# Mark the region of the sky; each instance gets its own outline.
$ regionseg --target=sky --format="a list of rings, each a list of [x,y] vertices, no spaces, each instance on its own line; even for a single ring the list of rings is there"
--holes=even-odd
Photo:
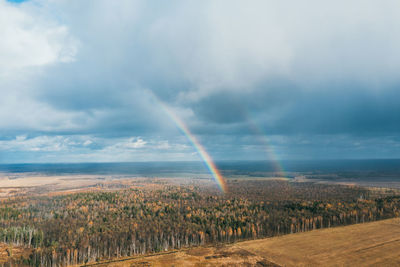
[[[134,0],[42,0],[12,1],[0,0],[0,163],[43,162],[100,162],[127,161],[200,160],[199,154],[165,111],[164,105],[180,118],[214,160],[348,159],[379,158],[400,158],[400,30],[400,2],[396,1],[277,1],[259,0],[249,1],[227,0],[180,1]]]

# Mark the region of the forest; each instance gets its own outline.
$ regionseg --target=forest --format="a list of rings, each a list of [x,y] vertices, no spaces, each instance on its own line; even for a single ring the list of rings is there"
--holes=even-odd
[[[298,183],[285,180],[239,179],[231,179],[228,184],[230,193],[222,194],[213,186],[187,184],[165,183],[155,185],[151,183],[142,187],[135,186],[110,190],[106,189],[72,193],[66,193],[16,197],[2,200],[0,206],[0,241],[7,245],[9,255],[17,246],[28,249],[29,255],[13,258],[4,264],[35,266],[65,266],[100,261],[107,259],[159,252],[186,247],[239,241],[294,233],[317,229],[372,221],[400,216],[400,195],[395,191],[375,190],[354,186],[321,184],[308,182]]]

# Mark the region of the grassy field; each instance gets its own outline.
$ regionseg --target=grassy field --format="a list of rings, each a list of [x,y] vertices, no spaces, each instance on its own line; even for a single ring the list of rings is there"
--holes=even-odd
[[[97,266],[370,266],[400,266],[400,218],[375,222],[313,231],[257,240],[241,242],[235,244],[215,247],[202,247],[170,252],[163,254],[139,257],[100,264]]]
[[[279,265],[288,266],[363,266],[371,265],[388,266],[398,266],[400,263],[400,218],[381,221],[314,231],[261,240],[239,243],[235,246],[261,256]]]

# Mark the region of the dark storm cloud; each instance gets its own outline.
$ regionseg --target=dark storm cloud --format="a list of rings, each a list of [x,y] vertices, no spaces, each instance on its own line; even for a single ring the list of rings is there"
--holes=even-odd
[[[400,108],[396,101],[400,96],[399,90],[393,89],[388,89],[383,92],[379,92],[379,96],[377,96],[377,92],[369,91],[354,85],[342,85],[344,86],[330,88],[328,92],[303,92],[297,95],[296,100],[290,104],[288,109],[284,115],[271,127],[280,132],[292,132],[324,134],[351,134],[358,135],[389,134],[398,133],[400,130]]]
[[[203,120],[209,122],[227,124],[225,123],[241,122],[245,121],[247,117],[243,109],[244,107],[240,95],[226,93],[222,92],[210,95],[202,99],[193,105],[193,110],[195,114],[199,116]]]
[[[224,124],[241,123],[245,126],[249,119],[267,132],[275,134],[347,134],[362,135],[385,134],[397,134],[400,130],[400,107],[397,102],[400,97],[400,87],[396,85],[391,85],[377,91],[360,84],[350,83],[324,84],[322,90],[316,90],[308,88],[301,88],[283,81],[281,85],[276,81],[264,84],[249,94],[246,90],[230,93],[221,93],[213,94],[194,104],[194,112],[206,123],[215,123]],[[244,128],[242,133],[248,133],[249,129]]]

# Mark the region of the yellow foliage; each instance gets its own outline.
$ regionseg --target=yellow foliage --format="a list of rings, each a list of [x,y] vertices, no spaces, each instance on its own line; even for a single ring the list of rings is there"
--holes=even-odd
[[[88,212],[88,208],[86,206],[82,206],[81,209],[82,212],[87,213]]]

